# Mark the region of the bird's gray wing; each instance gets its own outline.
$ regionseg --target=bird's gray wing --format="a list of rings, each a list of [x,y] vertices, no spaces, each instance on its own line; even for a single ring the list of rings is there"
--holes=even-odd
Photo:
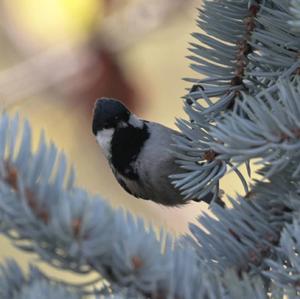
[[[172,144],[174,144],[173,135],[177,136],[184,137],[181,133],[156,123],[150,123],[149,128],[151,135],[151,142],[146,142],[146,145],[141,152],[137,167],[142,181],[144,184],[144,190],[143,192],[144,196],[156,202],[166,205],[178,205],[186,203],[190,200],[197,201],[203,201],[209,204],[212,200],[214,196],[211,192],[199,199],[190,198],[186,200],[181,193],[171,182],[170,175],[187,172],[177,164],[175,155],[172,150]]]
[[[179,191],[175,189],[170,180],[169,175],[180,172],[180,167],[175,162],[175,156],[171,151],[172,147],[171,144],[173,143],[172,136],[181,133],[156,123],[152,123],[148,123],[148,127],[150,134],[150,139],[146,141],[144,146],[141,151],[136,164],[137,171],[140,177],[140,181],[143,186],[144,197],[146,197],[158,203],[166,205],[176,205],[184,203]]]

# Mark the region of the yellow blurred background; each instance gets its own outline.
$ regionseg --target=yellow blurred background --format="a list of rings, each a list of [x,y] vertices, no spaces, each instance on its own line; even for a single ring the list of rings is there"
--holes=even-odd
[[[0,106],[11,113],[19,112],[21,116],[29,119],[34,131],[35,141],[37,143],[40,130],[44,129],[48,140],[53,140],[56,145],[65,152],[76,171],[78,184],[92,193],[98,193],[116,207],[123,207],[144,218],[158,226],[162,226],[174,234],[187,233],[187,223],[192,221],[207,207],[203,204],[190,204],[182,208],[168,208],[135,198],[125,193],[115,180],[95,141],[91,131],[91,115],[93,103],[97,97],[106,96],[117,97],[124,101],[142,118],[159,122],[174,128],[175,117],[185,117],[182,107],[181,97],[189,85],[180,78],[196,75],[188,68],[188,61],[184,58],[188,53],[187,46],[192,39],[189,34],[197,29],[195,23],[197,12],[195,8],[200,6],[201,1],[188,0],[57,0],[0,0],[0,51]],[[12,248],[7,240],[1,238],[1,257],[14,256],[24,264],[29,259]],[[227,176],[222,183],[223,188],[231,194],[241,189],[240,183],[232,176]]]

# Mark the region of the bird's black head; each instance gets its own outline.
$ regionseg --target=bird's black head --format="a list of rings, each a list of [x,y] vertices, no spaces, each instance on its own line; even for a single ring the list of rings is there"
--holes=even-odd
[[[101,98],[96,101],[94,111],[93,122],[92,126],[93,134],[96,135],[98,131],[105,129],[115,128],[121,121],[126,122],[128,121],[131,113],[120,101],[113,99],[105,98]]]

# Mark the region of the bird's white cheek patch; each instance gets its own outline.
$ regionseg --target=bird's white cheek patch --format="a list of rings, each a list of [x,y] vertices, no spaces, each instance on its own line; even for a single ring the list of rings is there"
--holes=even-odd
[[[142,121],[133,114],[131,114],[129,119],[128,122],[128,123],[134,127],[138,128],[142,128],[144,123],[142,122],[144,121]]]
[[[114,131],[114,129],[103,129],[97,133],[96,139],[98,143],[101,147],[106,157],[106,158],[110,158],[111,154],[111,142]]]

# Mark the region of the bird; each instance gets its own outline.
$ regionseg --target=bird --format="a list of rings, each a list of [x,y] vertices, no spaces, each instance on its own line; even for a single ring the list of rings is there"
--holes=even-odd
[[[92,125],[92,131],[105,156],[116,179],[126,192],[134,196],[146,200],[150,200],[166,206],[179,206],[189,202],[171,182],[170,175],[185,172],[175,161],[176,157],[172,149],[172,135],[181,135],[181,133],[158,123],[141,119],[131,112],[121,101],[110,98],[99,98],[95,103]],[[209,204],[213,199],[213,193],[209,193],[201,199],[191,199],[195,201],[203,201]]]

